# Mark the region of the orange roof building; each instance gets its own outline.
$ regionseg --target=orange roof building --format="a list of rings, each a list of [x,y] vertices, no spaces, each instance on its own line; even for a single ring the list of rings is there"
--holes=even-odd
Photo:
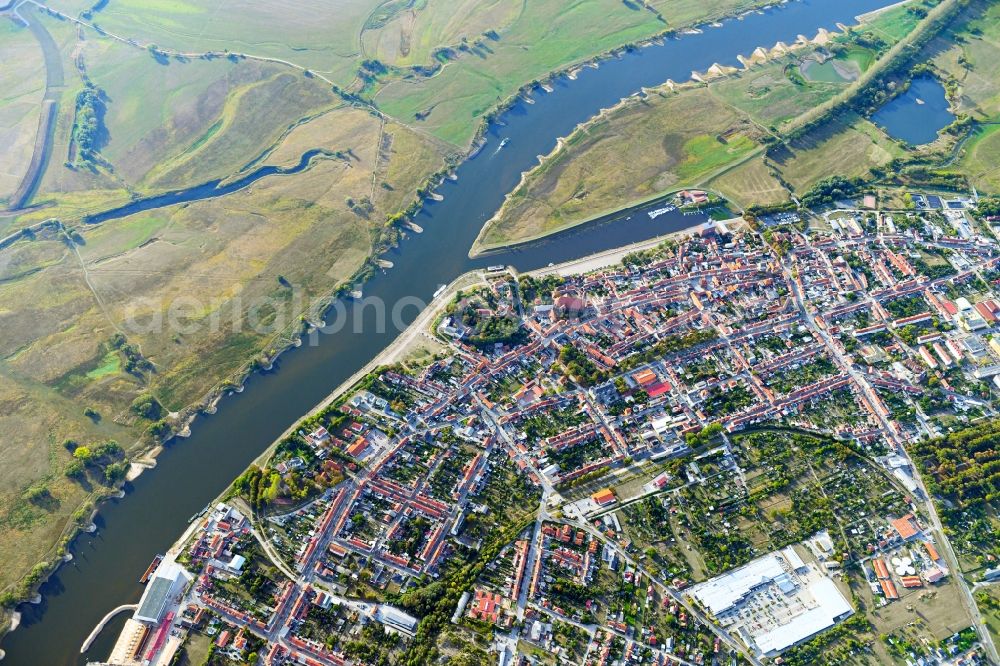
[[[914,537],[919,533],[919,529],[913,514],[912,513],[891,521],[892,527],[904,541],[908,540]]]
[[[363,437],[358,437],[346,450],[347,454],[353,457],[356,457],[368,447],[368,441]]]
[[[657,377],[653,371],[647,368],[633,374],[632,377],[640,386],[645,386],[656,381]]]
[[[611,488],[605,488],[593,494],[592,497],[593,501],[602,507],[613,503],[617,500]]]
[[[499,618],[502,608],[502,598],[499,594],[481,589],[476,589],[469,613],[471,617],[496,624]]]

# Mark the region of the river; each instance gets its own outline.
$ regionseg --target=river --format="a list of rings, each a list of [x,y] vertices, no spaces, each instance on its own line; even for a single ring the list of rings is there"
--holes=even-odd
[[[518,103],[488,129],[489,145],[457,169],[457,181],[446,181],[438,190],[445,200],[428,203],[416,220],[425,232],[412,235],[387,256],[396,266],[365,284],[365,296],[379,297],[391,305],[408,296],[429,300],[438,286],[473,268],[503,263],[528,271],[701,223],[705,218],[671,213],[652,220],[640,210],[627,219],[603,220],[528,246],[474,260],[466,255],[481,227],[539,155],[547,153],[580,122],[645,86],[659,85],[667,79],[686,80],[693,70],[703,71],[714,63],[739,66],[736,56],[779,41],[792,42],[800,34],[814,35],[819,28],[835,29],[836,23],[853,23],[853,17],[888,4],[893,0],[799,0],[716,27],[602,61],[598,69],[584,68],[575,80],[558,79],[551,94],[537,93],[534,104]],[[304,345],[283,355],[272,372],[249,378],[244,393],[223,399],[216,414],[195,420],[192,437],[173,444],[159,457],[157,467],[127,485],[125,499],[104,504],[97,519],[98,532],[81,535],[72,546],[74,559],[41,587],[42,603],[21,605],[22,625],[1,644],[7,655],[4,666],[60,666],[86,663],[78,648],[107,610],[138,599],[142,591],[137,580],[157,552],[162,552],[184,531],[189,518],[213,499],[257,456],[292,423],[389,344],[399,332],[374,333],[374,309],[366,309],[362,334],[352,334],[353,326],[345,326],[341,333],[321,336],[318,346]],[[88,653],[91,659],[105,659],[125,618],[121,616],[109,624]],[[511,139],[502,150],[496,150],[503,137]],[[411,308],[406,311],[411,322],[417,313]],[[115,218],[135,211],[115,211]]]

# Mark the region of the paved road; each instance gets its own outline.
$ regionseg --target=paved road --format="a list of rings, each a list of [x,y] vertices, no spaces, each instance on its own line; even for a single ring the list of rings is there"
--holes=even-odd
[[[906,459],[914,472],[913,476],[921,495],[920,501],[926,512],[938,542],[939,550],[943,552],[948,565],[959,589],[962,602],[988,656],[992,663],[1000,664],[1000,656],[964,577],[956,555],[943,527],[934,502],[927,491],[921,475],[904,444],[898,437],[884,414],[879,413],[879,422],[886,437]],[[856,385],[872,405],[877,405],[880,401],[865,377],[857,371],[850,359],[845,356],[826,330],[816,324],[813,314],[806,306],[798,283],[793,274],[790,263],[787,258],[782,263],[782,269],[789,284],[798,309],[811,330],[822,340],[840,367],[848,372]],[[808,237],[801,235],[804,242],[809,245]]]

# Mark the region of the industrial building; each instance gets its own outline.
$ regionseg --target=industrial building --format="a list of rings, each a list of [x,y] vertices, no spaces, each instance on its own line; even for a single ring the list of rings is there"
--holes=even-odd
[[[192,579],[190,575],[182,566],[172,561],[165,561],[158,568],[148,584],[140,600],[138,609],[133,616],[135,620],[155,626],[160,621],[171,602],[179,599],[185,589]]]
[[[852,614],[854,610],[833,581],[814,564],[805,564],[792,546],[779,551],[768,554],[734,570],[693,587],[689,593],[710,614],[760,656],[775,656],[784,650],[808,639]]]

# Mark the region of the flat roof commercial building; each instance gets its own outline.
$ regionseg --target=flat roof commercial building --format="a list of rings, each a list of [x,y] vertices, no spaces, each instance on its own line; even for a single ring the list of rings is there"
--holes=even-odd
[[[158,623],[163,616],[165,611],[173,600],[181,594],[191,578],[184,568],[174,562],[164,562],[159,567],[154,576],[147,585],[141,598],[138,610],[134,613],[133,618],[141,622],[154,625]]]
[[[806,640],[852,614],[854,610],[832,580],[815,565],[806,565],[791,546],[761,557],[743,566],[691,588],[690,595],[725,627],[737,635],[760,656],[773,656],[790,647]]]

